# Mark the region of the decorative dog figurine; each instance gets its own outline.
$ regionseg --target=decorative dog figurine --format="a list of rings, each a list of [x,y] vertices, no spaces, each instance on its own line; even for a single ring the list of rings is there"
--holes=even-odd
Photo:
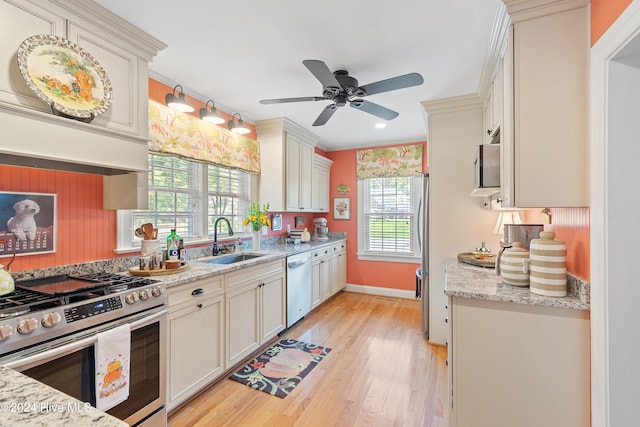
[[[9,231],[13,233],[18,240],[35,240],[37,227],[35,217],[40,211],[39,205],[33,200],[26,199],[14,204],[15,215],[8,220],[7,224]]]

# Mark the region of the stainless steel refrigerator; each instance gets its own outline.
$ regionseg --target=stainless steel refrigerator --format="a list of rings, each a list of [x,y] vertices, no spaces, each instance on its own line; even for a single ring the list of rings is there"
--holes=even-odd
[[[421,321],[422,329],[427,339],[429,338],[429,243],[429,174],[424,174],[422,181],[422,188],[421,197],[418,204],[418,218],[417,223],[418,241],[421,252],[421,265],[416,272],[416,298],[421,298]]]

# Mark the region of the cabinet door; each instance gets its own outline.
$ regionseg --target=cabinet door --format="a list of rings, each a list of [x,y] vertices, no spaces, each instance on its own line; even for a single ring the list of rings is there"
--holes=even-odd
[[[299,138],[287,132],[286,137],[286,172],[285,176],[286,182],[286,206],[288,211],[298,211],[301,207],[301,201],[299,197],[300,191],[302,184],[300,177],[301,166],[300,161],[300,152],[301,144]]]
[[[223,335],[224,331],[224,322],[223,295],[205,300],[169,314],[168,365],[169,410],[194,394],[224,371]]]
[[[321,298],[320,283],[321,280],[320,275],[320,268],[321,260],[317,259],[312,262],[312,308],[314,308],[322,302]]]
[[[340,290],[339,286],[338,275],[338,258],[336,253],[331,255],[329,260],[330,280],[329,278],[330,286],[330,294],[332,295]]]
[[[514,23],[513,40],[513,113],[514,197],[513,205],[517,207],[558,207],[589,206],[588,151],[589,95],[588,75],[589,65],[589,27],[588,8],[580,7],[575,9]]]
[[[347,270],[347,264],[346,251],[342,250],[336,254],[337,260],[337,289],[340,290],[345,288],[347,283],[346,274]]]
[[[51,113],[50,107],[39,99],[29,88],[24,81],[19,71],[16,60],[16,53],[21,43],[30,36],[37,34],[48,34],[63,37],[65,29],[64,19],[46,10],[22,0],[0,1],[0,15],[2,19],[2,25],[0,25],[0,63],[3,71],[0,75],[0,101]]]
[[[260,312],[259,299],[259,288],[256,280],[256,283],[227,290],[226,299],[226,329],[227,333],[226,340],[226,366],[230,367],[235,364],[242,361],[245,357],[258,348],[260,344],[260,331],[259,318]]]
[[[105,112],[97,117],[93,122],[98,123],[115,130],[131,133],[139,136],[146,137],[148,133],[146,126],[147,118],[143,116],[144,126],[140,126],[140,115],[147,114],[148,85],[145,80],[142,88],[139,76],[139,67],[144,66],[136,55],[126,50],[126,46],[114,43],[113,37],[110,37],[106,34],[98,34],[97,29],[89,30],[70,22],[69,27],[69,39],[91,53],[105,70],[111,82],[113,91],[111,107]],[[147,71],[145,66],[144,73],[146,76]],[[139,115],[139,108],[143,109]]]
[[[259,283],[261,302],[261,337],[260,342],[262,344],[274,337],[286,327],[286,277],[283,271],[283,273],[267,277]]]
[[[325,258],[320,261],[320,270],[319,274],[320,280],[320,291],[321,301],[325,301],[327,299],[331,296],[330,279],[330,265],[329,258]]]
[[[501,130],[500,159],[501,163],[500,177],[501,181],[501,207],[506,208],[515,207],[514,202],[514,156],[513,152],[515,143],[513,129],[513,25],[511,25],[507,34],[507,47],[504,59],[502,64],[503,68],[503,120]]]
[[[301,210],[312,210],[312,179],[313,157],[313,148],[311,145],[301,142],[299,152],[300,156],[299,161],[299,178],[300,182],[299,193],[299,206]]]

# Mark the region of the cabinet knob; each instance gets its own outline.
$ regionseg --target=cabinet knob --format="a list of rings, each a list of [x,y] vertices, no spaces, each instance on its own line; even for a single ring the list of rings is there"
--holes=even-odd
[[[449,316],[445,317],[444,321],[446,322],[444,323],[448,323],[448,317]]]
[[[203,292],[205,291],[201,288],[196,288],[198,289],[193,290],[191,294],[193,296],[197,295],[205,293]]]
[[[445,346],[448,347],[448,340],[445,340]]]
[[[445,362],[445,366],[448,366],[448,359],[446,359]]]
[[[197,304],[197,306],[200,310],[203,306],[203,304]]]
[[[445,309],[448,309],[448,304],[445,304]]]

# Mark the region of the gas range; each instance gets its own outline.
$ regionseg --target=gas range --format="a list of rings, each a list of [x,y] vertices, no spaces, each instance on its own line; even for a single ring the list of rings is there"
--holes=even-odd
[[[145,312],[166,305],[165,287],[158,281],[143,277],[104,273],[94,273],[80,276],[61,275],[29,280],[17,281],[15,292],[0,297],[0,360],[10,354],[117,319]]]

